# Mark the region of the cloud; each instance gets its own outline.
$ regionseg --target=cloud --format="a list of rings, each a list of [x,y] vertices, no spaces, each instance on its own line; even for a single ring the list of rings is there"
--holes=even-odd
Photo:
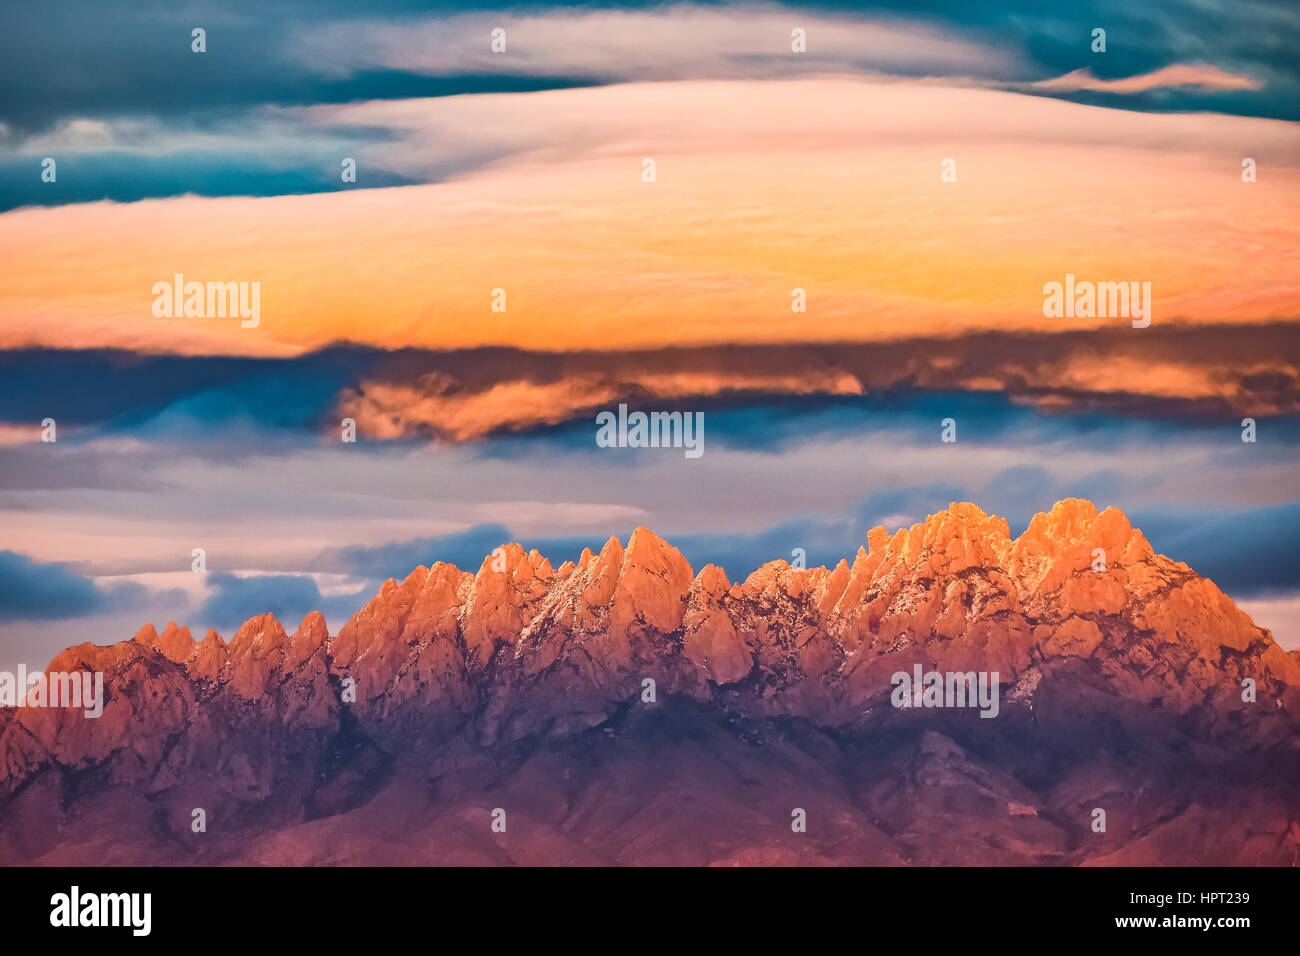
[[[340,395],[339,413],[353,417],[367,436],[380,439],[434,436],[458,441],[483,437],[498,432],[524,430],[587,418],[598,409],[609,408],[632,399],[639,403],[660,400],[679,403],[684,399],[704,399],[804,395],[861,395],[862,385],[852,376],[842,371],[795,368],[763,374],[733,373],[724,368],[708,371],[635,369],[625,356],[611,356],[612,364],[626,368],[577,374],[558,381],[535,382],[515,377],[488,385],[477,391],[465,388],[453,375],[437,372],[424,374],[413,384],[390,384],[370,379]]]
[[[1256,598],[1273,597],[1300,589],[1300,566],[1294,559],[1295,543],[1300,532],[1300,501],[1290,501],[1268,506],[1211,513],[1174,509],[1158,509],[1129,516],[1138,527],[1140,519],[1150,525],[1149,539],[1156,549],[1188,564],[1198,573],[1210,578],[1229,595]]]
[[[400,361],[374,363],[361,383],[340,392],[338,414],[354,417],[363,433],[377,439],[425,437],[456,441],[589,419],[598,411],[626,402],[640,408],[746,407],[783,399],[847,399],[885,392],[950,392],[999,393],[1048,411],[1096,409],[1132,415],[1199,419],[1237,415],[1273,416],[1300,413],[1300,350],[1292,323],[1250,328],[1164,326],[1139,337],[1119,330],[1025,334],[979,333],[952,339],[912,339],[868,345],[843,344],[741,345],[631,352],[580,352],[563,358],[537,353],[484,351],[447,354],[406,352]]]
[[[1248,614],[1257,625],[1269,629],[1277,643],[1284,649],[1290,651],[1300,649],[1300,591],[1268,598],[1250,598],[1236,601],[1239,607]]]
[[[941,393],[1007,396],[1015,403],[1053,412],[1092,410],[1156,420],[1205,421],[1300,414],[1300,342],[1290,321],[1249,326],[1153,326],[1138,336],[1125,329],[1023,333],[978,332],[957,338],[912,338],[872,344],[835,343],[745,344],[642,350],[546,352],[505,349],[389,351],[341,346],[280,359],[130,354],[122,351],[0,350],[0,487],[138,487],[149,458],[180,445],[218,456],[286,455],[337,437],[340,419],[353,417],[365,441],[467,441],[591,421],[596,412],[625,403],[642,408],[719,409],[787,405],[791,411],[844,406],[868,396]],[[42,445],[38,423],[48,415],[59,423],[60,446]],[[39,464],[53,457],[57,473]]]
[[[793,534],[815,562],[835,560],[872,524],[914,520],[955,500],[970,500],[1018,525],[1059,498],[1076,495],[1124,508],[1160,549],[1215,577],[1251,566],[1250,543],[1289,525],[1285,515],[1263,522],[1226,520],[1210,539],[1232,544],[1215,550],[1175,536],[1211,520],[1295,499],[1300,416],[1259,420],[1259,443],[1242,444],[1238,417],[1212,416],[1190,423],[1161,418],[1125,419],[1103,411],[1043,412],[994,393],[882,391],[862,396],[788,399],[709,408],[705,416],[705,456],[689,463],[676,450],[597,449],[590,421],[462,444],[323,440],[245,452],[218,433],[207,444],[154,442],[107,459],[96,443],[25,446],[24,489],[0,494],[0,518],[8,547],[44,563],[75,561],[78,574],[103,576],[153,572],[188,575],[192,547],[205,547],[210,573],[336,574],[357,581],[402,577],[416,566],[444,559],[473,570],[499,543],[516,539],[561,559],[640,525],[690,545],[691,562],[718,561],[732,574],[762,555],[787,556]],[[136,484],[71,489],[58,485],[74,460],[94,481],[108,459]],[[940,444],[939,423],[948,416],[958,421],[958,443]],[[873,495],[872,514],[856,518],[858,504]],[[1202,560],[1217,553],[1230,554],[1227,566]],[[1274,550],[1268,560],[1284,568],[1283,554]],[[894,492],[915,488],[931,489],[908,497]]]
[[[105,599],[91,580],[68,569],[67,565],[59,563],[39,563],[14,551],[0,551],[0,620],[63,618],[85,616],[102,608]]]
[[[798,81],[642,84],[595,89],[316,108],[298,117],[321,126],[375,124],[396,137],[372,153],[358,152],[359,166],[413,178],[474,156],[501,156],[491,167],[439,184],[300,196],[157,200],[18,210],[0,215],[0,254],[11,266],[0,296],[0,346],[123,347],[152,351],[283,354],[346,340],[386,347],[460,348],[495,344],[547,350],[798,341],[812,323],[821,341],[881,341],[994,328],[1036,331],[1044,328],[1042,285],[1063,275],[1152,282],[1155,324],[1259,321],[1294,317],[1295,275],[1275,267],[1300,240],[1300,126],[1269,121],[1198,115],[1147,116],[998,91],[811,78]],[[155,318],[151,288],[179,272],[197,279],[260,282],[262,321],[254,330],[226,318]],[[1248,187],[1239,176],[1242,155],[1253,156],[1269,174]],[[940,159],[959,159],[959,182],[940,183]],[[794,288],[808,294],[806,319],[791,321]],[[657,182],[639,182],[642,158],[657,156]],[[507,288],[508,310],[490,311],[491,289]],[[1068,327],[1099,327],[1107,321],[1083,319]]]
[[[1173,64],[1145,74],[1115,79],[1102,79],[1095,77],[1089,68],[1082,68],[1052,79],[1038,81],[1028,85],[1031,89],[1053,92],[1091,91],[1122,94],[1146,92],[1151,90],[1190,87],[1216,91],[1261,89],[1264,85],[1262,81],[1249,76],[1233,74],[1208,64]]]
[[[1079,63],[1088,47],[1075,19],[1029,3],[966,4],[961,11],[901,3],[865,10],[810,11],[776,4],[692,5],[616,5],[599,9],[419,10],[400,2],[358,12],[351,8],[315,9],[310,19],[291,4],[261,5],[240,15],[243,4],[191,5],[185,16],[208,21],[214,43],[203,56],[188,51],[188,18],[127,16],[111,22],[117,41],[105,51],[91,25],[104,14],[94,6],[71,2],[40,18],[21,18],[12,49],[0,48],[0,82],[10,93],[0,105],[0,209],[106,200],[128,201],[185,194],[266,196],[354,190],[452,179],[527,151],[534,125],[529,116],[493,118],[451,111],[456,124],[408,142],[393,142],[397,128],[366,121],[329,125],[310,121],[311,112],[415,104],[414,114],[437,114],[429,99],[470,100],[494,111],[491,94],[525,94],[589,86],[731,79],[760,87],[775,80],[832,75],[1010,89],[1143,110],[1219,111],[1300,120],[1300,72],[1273,52],[1300,38],[1300,19],[1264,4],[1229,11],[1210,3],[1145,13],[1109,9],[1104,18],[1116,38],[1142,32],[1143,44],[1114,44],[1103,64],[1118,75],[1099,78]],[[342,156],[367,157],[357,184],[342,184],[337,166]],[[54,184],[32,174],[45,156],[57,157],[61,174]],[[487,39],[496,26],[509,32],[508,52],[492,53]],[[556,130],[562,149],[585,143],[584,129]],[[807,52],[790,51],[791,30],[807,31]],[[798,111],[801,123],[818,111]]]
[[[115,612],[124,608],[138,608],[150,603],[174,605],[183,595],[175,589],[152,590],[134,581],[97,580],[78,573],[67,562],[41,562],[19,552],[0,550],[0,622],[65,620]]]
[[[510,542],[510,533],[503,524],[485,523],[446,535],[392,542],[376,546],[326,547],[309,565],[309,570],[347,574],[380,580],[388,578],[403,579],[415,568],[440,561],[473,571],[477,570],[484,558],[497,547]]]
[[[1099,139],[1122,137],[1128,147],[1158,153],[1235,157],[1235,151],[1205,140],[1205,127],[1213,121],[1225,136],[1250,136],[1261,148],[1291,145],[1300,134],[1292,123],[1266,123],[1243,117],[1140,116],[1118,108],[1097,112],[1021,95],[1038,85],[1001,83],[996,89],[834,74],[764,78],[763,82],[723,79],[626,83],[614,88],[575,89],[520,95],[488,95],[285,107],[274,114],[308,138],[340,138],[344,130],[384,131],[384,141],[359,144],[367,166],[427,181],[444,179],[448,171],[488,166],[572,163],[602,156],[643,156],[648,148],[675,155],[904,147],[916,149],[944,146],[950,151],[991,143],[1017,149],[1056,143],[1096,149]],[[1090,92],[1083,86],[1066,92]]]
[[[233,630],[249,618],[270,612],[279,620],[287,622],[298,621],[314,610],[322,611],[328,618],[347,617],[372,595],[363,592],[323,595],[316,580],[307,575],[246,574],[210,573],[206,581],[212,592],[196,613],[197,618],[209,626]]]
[[[975,0],[957,5],[937,0],[889,0],[864,10],[851,0],[814,12],[794,4],[656,4],[635,0],[574,7],[411,0],[375,0],[364,7],[333,1],[305,6],[293,0],[192,0],[182,10],[151,0],[117,11],[93,0],[67,0],[58,4],[12,10],[0,49],[0,144],[76,125],[86,146],[95,144],[96,123],[152,118],[178,130],[252,121],[264,107],[558,88],[579,83],[734,76],[768,78],[810,71],[872,71],[907,76],[1032,81],[1079,69],[1090,58],[1088,24],[1105,23],[1112,40],[1104,65],[1117,76],[1139,75],[1186,63],[1267,78],[1267,87],[1216,103],[1216,108],[1297,119],[1295,47],[1300,40],[1300,19],[1286,2],[1167,2],[1156,7],[1092,2],[1068,10],[1032,0]],[[511,39],[506,55],[489,51],[488,29],[505,26]],[[190,51],[190,29],[200,22],[209,33],[208,51],[200,56]],[[790,31],[797,25],[809,31],[807,53],[790,53]]]
[[[260,152],[260,145],[243,138],[231,141],[223,152],[139,155],[119,150],[95,153],[56,153],[58,181],[44,184],[30,174],[41,167],[40,157],[49,153],[0,160],[0,212],[25,206],[73,204],[108,200],[131,202],[151,198],[201,194],[211,196],[269,196],[319,193],[343,189],[339,175],[339,157],[353,152],[352,148],[310,151],[310,146],[283,160]],[[388,171],[371,170],[366,185],[380,187],[407,185],[415,181]]]
[[[1005,46],[973,41],[935,23],[816,14],[765,3],[722,7],[675,4],[648,9],[554,10],[536,13],[471,12],[454,16],[385,22],[368,19],[305,29],[295,47],[302,66],[333,75],[380,68],[420,74],[451,75],[507,71],[532,76],[592,77],[606,82],[729,77],[770,78],[802,73],[880,72],[908,76],[995,75],[1009,78],[1027,67],[1017,51]],[[496,27],[506,30],[507,51],[494,53],[487,41]],[[805,53],[792,52],[792,30],[805,30]]]
[[[526,89],[566,85],[561,77],[540,84],[528,77],[502,77],[493,70],[482,76],[427,77],[394,70],[362,70],[329,76],[299,58],[303,34],[324,24],[349,21],[356,16],[356,5],[329,1],[306,8],[293,0],[195,0],[179,10],[169,3],[147,0],[114,12],[93,0],[68,0],[52,6],[11,10],[0,44],[0,133],[7,129],[10,137],[40,134],[69,122],[128,117],[156,117],[176,126],[212,123],[264,106]],[[378,22],[431,13],[431,3],[416,0],[377,0],[366,7]],[[190,31],[200,23],[208,33],[207,52],[192,53]]]
[[[0,420],[22,421],[41,408],[62,426],[117,422],[129,427],[153,419],[168,409],[180,408],[200,418],[219,418],[252,410],[258,419],[286,427],[300,425],[315,414],[314,407],[331,402],[336,392],[363,374],[384,353],[362,349],[346,351],[326,350],[307,357],[285,359],[212,356],[155,355],[118,349],[92,350],[18,350],[0,350]]]

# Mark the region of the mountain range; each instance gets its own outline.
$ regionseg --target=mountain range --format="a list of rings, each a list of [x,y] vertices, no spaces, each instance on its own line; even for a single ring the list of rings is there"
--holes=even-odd
[[[174,622],[113,645],[80,644],[59,654],[47,670],[103,672],[106,703],[98,720],[73,709],[0,709],[0,864],[881,864],[1169,864],[1290,865],[1300,859],[1300,654],[1285,652],[1211,581],[1157,552],[1119,510],[1067,498],[1012,538],[1006,521],[963,502],[893,534],[876,527],[856,556],[828,569],[769,562],[735,584],[713,564],[695,572],[676,548],[643,527],[560,565],[512,543],[487,556],[475,574],[439,562],[389,582],[333,636],[320,612],[309,614],[292,634],[269,613],[246,621],[227,642],[212,630],[200,641]],[[997,674],[1000,699],[995,720],[971,708],[898,706],[895,674]]]

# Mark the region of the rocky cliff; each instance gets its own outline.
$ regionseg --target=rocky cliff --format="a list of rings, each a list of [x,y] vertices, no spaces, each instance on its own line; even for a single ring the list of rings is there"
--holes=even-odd
[[[390,582],[331,639],[321,614],[310,614],[292,635],[269,614],[246,621],[228,643],[212,631],[200,642],[174,624],[108,647],[85,644],[64,651],[48,669],[103,671],[107,698],[101,719],[59,709],[0,710],[0,859],[9,862],[409,862],[1292,863],[1300,846],[1300,666],[1210,581],[1154,551],[1122,513],[1073,498],[1036,517],[1020,537],[972,504],[959,504],[893,534],[876,527],[851,562],[806,570],[771,561],[737,584],[712,564],[696,573],[676,549],[644,528],[556,568],[540,553],[509,544],[471,574],[440,562]],[[984,721],[972,710],[893,707],[891,675],[925,670],[999,673],[999,717]],[[506,834],[491,831],[487,814],[499,806],[514,818]],[[790,830],[792,808],[808,812],[808,832]],[[1093,826],[1095,808],[1109,815],[1105,832]],[[207,829],[194,832],[194,809],[203,808]]]

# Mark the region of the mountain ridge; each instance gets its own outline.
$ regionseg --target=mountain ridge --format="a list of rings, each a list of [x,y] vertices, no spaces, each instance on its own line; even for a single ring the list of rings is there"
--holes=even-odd
[[[98,721],[64,710],[0,711],[0,799],[14,806],[43,786],[101,794],[126,788],[167,817],[168,840],[187,841],[177,807],[217,802],[239,818],[277,805],[284,821],[367,804],[368,787],[406,765],[471,765],[578,745],[602,730],[615,736],[656,706],[737,728],[738,740],[781,738],[790,721],[849,746],[906,737],[916,760],[978,764],[980,748],[1015,763],[1015,746],[1041,747],[1047,765],[1090,764],[1097,741],[1115,739],[1122,754],[1153,742],[1216,766],[1278,753],[1291,762],[1300,748],[1300,666],[1209,580],[1154,550],[1119,510],[1067,498],[1012,538],[1006,521],[962,502],[892,534],[876,527],[854,557],[831,568],[800,569],[774,560],[734,584],[713,564],[694,571],[678,550],[643,527],[555,568],[538,552],[512,543],[486,557],[476,574],[439,562],[388,582],[332,637],[320,612],[311,612],[292,635],[269,613],[246,620],[227,643],[212,630],[200,642],[173,622],[160,633],[148,624],[129,642],[68,648],[49,668],[103,670],[107,701]],[[1003,695],[999,720],[982,722],[975,713],[901,709],[890,704],[891,676],[917,667],[942,672],[998,672]],[[1256,700],[1244,700],[1245,679],[1254,681]]]

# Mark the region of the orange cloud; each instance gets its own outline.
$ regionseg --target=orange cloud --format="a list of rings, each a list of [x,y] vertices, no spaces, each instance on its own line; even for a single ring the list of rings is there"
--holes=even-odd
[[[344,340],[387,346],[459,347],[500,344],[556,350],[741,342],[876,341],[986,329],[1061,330],[1113,324],[1114,320],[1044,318],[1042,286],[1070,271],[1082,279],[1152,282],[1155,324],[1292,319],[1300,291],[1300,181],[1297,124],[1226,116],[1134,114],[1000,91],[819,79],[775,82],[667,83],[332,108],[317,114],[321,122],[385,120],[401,131],[389,162],[413,163],[456,130],[471,150],[480,136],[513,142],[500,163],[454,181],[421,186],[290,197],[155,200],[19,210],[0,216],[0,253],[9,273],[0,291],[0,345],[114,346],[167,351],[284,354]],[[231,318],[154,318],[151,288],[178,273],[191,280],[260,282],[261,322],[254,330]],[[1243,155],[1261,164],[1257,184],[1239,179]],[[790,311],[795,288],[807,290],[808,312]],[[957,182],[939,178],[944,158],[956,160]],[[656,182],[642,182],[642,159],[656,160]],[[506,290],[506,312],[491,310],[497,288]]]
[[[617,377],[592,373],[573,375],[557,381],[541,383],[519,378],[495,383],[479,391],[467,390],[448,375],[424,375],[418,384],[366,383],[359,390],[346,392],[340,400],[340,414],[355,418],[367,435],[384,439],[431,433],[455,440],[478,438],[498,430],[511,430],[565,422],[583,416],[587,411],[625,401],[633,391],[668,399],[714,397],[724,393],[749,393],[773,395],[855,395],[864,391],[856,378],[843,370],[809,368],[801,364],[793,375],[717,371],[643,371],[627,369]]]
[[[811,396],[853,396],[895,389],[1001,391],[1017,402],[1064,410],[1089,407],[1210,417],[1291,414],[1300,410],[1300,339],[1291,323],[1262,326],[1155,326],[1139,335],[1122,328],[1058,334],[988,333],[949,339],[912,339],[888,343],[817,345],[735,345],[707,348],[612,352],[585,351],[558,357],[547,353],[493,350],[449,353],[399,353],[376,367],[363,385],[340,394],[336,416],[354,417],[363,433],[374,438],[428,437],[456,441],[581,419],[625,401],[642,407]]]

